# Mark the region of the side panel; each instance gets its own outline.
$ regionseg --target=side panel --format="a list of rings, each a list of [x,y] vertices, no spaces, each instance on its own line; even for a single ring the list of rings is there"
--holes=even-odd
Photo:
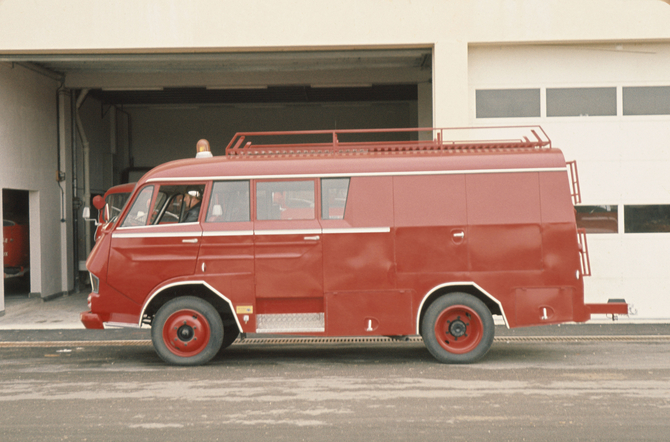
[[[528,270],[542,270],[543,266],[541,218],[539,182],[538,173],[506,173],[502,174],[486,174],[468,175],[466,179],[467,205],[469,232],[470,269],[475,272],[490,272]]]
[[[251,222],[234,222],[232,223],[203,223],[203,235],[195,273],[201,274],[203,279],[218,291],[231,300],[235,308],[240,307],[251,307],[245,309],[241,309],[244,313],[255,313],[254,288],[254,253],[253,234]],[[250,322],[256,316],[249,314]]]
[[[200,246],[201,229],[199,223],[190,224],[117,229],[112,234],[107,283],[112,287],[138,304],[142,304],[147,295],[159,284],[169,279],[193,274]]]
[[[347,204],[343,220],[320,220],[323,230],[324,292],[345,291],[376,291],[394,289],[396,285],[394,256],[393,221],[393,183],[391,177],[351,177]]]
[[[398,274],[444,272],[463,272],[468,270],[468,233],[466,209],[465,175],[434,175],[432,176],[408,176],[394,177],[394,213],[396,230],[395,234],[397,267]]]
[[[354,292],[332,293],[326,295],[327,316],[326,321],[326,329],[330,335],[351,336],[378,335],[406,335],[414,333],[413,322],[412,295],[410,291],[367,291],[365,292]]]
[[[475,272],[492,272],[530,270],[541,270],[543,265],[541,225],[537,224],[516,224],[514,225],[478,225],[470,226],[469,233],[469,240],[471,269]]]
[[[540,184],[542,207],[544,262],[544,281],[547,286],[569,287],[572,291],[562,290],[560,302],[566,302],[567,298],[571,302],[572,316],[567,321],[583,322],[590,318],[590,314],[584,305],[584,296],[583,277],[580,271],[581,265],[575,218],[575,211],[570,194],[568,177],[566,172],[545,172],[540,175]]]
[[[553,324],[567,322],[573,320],[574,289],[570,287],[550,287],[532,288],[520,288],[515,291],[515,297],[516,305],[515,314],[517,326],[524,326],[544,324]]]

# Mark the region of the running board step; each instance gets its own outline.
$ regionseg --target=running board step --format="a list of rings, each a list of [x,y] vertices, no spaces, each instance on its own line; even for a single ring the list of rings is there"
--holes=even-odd
[[[257,325],[256,333],[281,333],[304,332],[325,332],[325,324],[324,313],[293,313],[291,314],[260,314],[256,315]]]

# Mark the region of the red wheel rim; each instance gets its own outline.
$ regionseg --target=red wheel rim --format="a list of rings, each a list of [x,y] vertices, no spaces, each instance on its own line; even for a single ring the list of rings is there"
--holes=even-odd
[[[441,312],[436,321],[435,326],[435,336],[440,346],[450,353],[459,354],[465,354],[475,349],[482,339],[484,326],[480,317],[472,308],[462,305],[455,305],[447,308]]]
[[[177,356],[186,357],[194,356],[202,352],[208,343],[210,338],[210,327],[208,321],[203,315],[196,311],[188,309],[184,309],[173,313],[166,321],[163,328],[163,337],[166,347]]]

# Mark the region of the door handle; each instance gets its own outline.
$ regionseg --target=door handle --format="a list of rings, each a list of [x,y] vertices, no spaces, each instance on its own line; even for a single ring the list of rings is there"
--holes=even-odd
[[[305,235],[304,240],[319,240],[320,238],[319,234],[314,236],[306,236]]]
[[[453,235],[454,238],[460,238],[460,239],[464,238],[465,235],[463,231],[458,231],[460,232],[454,232]]]
[[[196,238],[192,238],[194,239],[182,239],[182,243],[189,243],[194,244],[198,243],[198,239]]]

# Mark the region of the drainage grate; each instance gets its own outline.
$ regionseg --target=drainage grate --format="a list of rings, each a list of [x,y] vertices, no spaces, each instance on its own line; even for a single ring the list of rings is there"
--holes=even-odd
[[[421,336],[410,336],[408,337],[297,337],[249,338],[235,341],[234,345],[288,345],[311,344],[364,344],[385,343],[406,342],[419,343],[423,342]],[[617,342],[670,342],[670,335],[642,335],[640,336],[502,336],[494,338],[494,342]],[[105,341],[36,341],[0,342],[0,348],[21,348],[38,347],[42,348],[65,347],[88,347],[147,346],[151,345],[151,340],[109,340]]]

